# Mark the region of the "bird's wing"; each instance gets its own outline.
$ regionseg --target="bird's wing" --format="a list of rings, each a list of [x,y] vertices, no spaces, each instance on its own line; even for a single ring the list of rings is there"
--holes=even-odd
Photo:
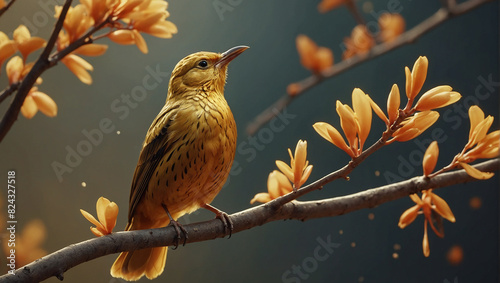
[[[176,113],[179,106],[171,105],[167,103],[155,119],[149,129],[144,143],[134,175],[130,193],[128,219],[130,223],[134,214],[135,209],[145,193],[149,185],[149,182],[155,170],[162,158],[172,145],[174,142],[169,139],[169,127],[173,117]]]

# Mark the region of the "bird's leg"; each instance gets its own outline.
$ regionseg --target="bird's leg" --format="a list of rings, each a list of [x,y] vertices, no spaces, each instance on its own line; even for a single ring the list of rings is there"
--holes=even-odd
[[[231,237],[233,229],[233,223],[228,214],[214,207],[209,204],[204,204],[202,207],[216,214],[216,218],[219,218],[222,222],[224,226],[224,233],[227,234],[227,230],[229,227],[229,238]]]
[[[183,246],[185,245],[188,238],[188,236],[187,232],[180,223],[173,219],[173,218],[168,210],[167,206],[166,205],[162,203],[161,205],[167,214],[170,220],[170,224],[168,225],[172,225],[175,229],[177,233],[177,235],[175,245],[175,250],[178,246],[179,242],[181,238],[181,230],[184,235],[184,239]]]

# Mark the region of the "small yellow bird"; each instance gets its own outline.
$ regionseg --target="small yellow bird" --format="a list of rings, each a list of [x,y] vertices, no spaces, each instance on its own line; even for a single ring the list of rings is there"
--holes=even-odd
[[[227,214],[209,205],[221,189],[226,180],[232,165],[236,149],[237,129],[232,113],[224,97],[224,89],[227,73],[227,65],[249,47],[237,46],[223,53],[199,52],[187,56],[177,64],[171,75],[166,102],[148,130],[134,175],[130,194],[127,230],[135,230],[165,227],[170,223],[178,226],[176,220],[183,215],[194,211],[202,207],[214,212],[226,225]],[[121,253],[111,268],[111,276],[133,281],[145,276],[150,279],[158,277],[164,270],[168,247],[156,247]]]

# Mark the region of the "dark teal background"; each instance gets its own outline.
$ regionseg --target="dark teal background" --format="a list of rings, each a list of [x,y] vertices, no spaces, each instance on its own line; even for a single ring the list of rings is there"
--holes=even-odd
[[[116,231],[125,227],[130,184],[145,133],[164,103],[168,84],[168,75],[127,113],[111,109],[122,94],[130,95],[134,88],[142,85],[149,68],[169,73],[180,59],[199,50],[222,52],[236,45],[247,45],[252,47],[230,64],[226,95],[238,125],[238,169],[212,204],[230,214],[248,208],[250,200],[256,193],[266,191],[267,174],[275,169],[274,160],[289,162],[287,148],[294,148],[298,139],[308,140],[308,161],[315,166],[309,181],[315,180],[343,166],[349,161],[348,156],[315,133],[311,125],[321,120],[338,127],[339,121],[335,109],[336,99],[351,105],[351,92],[356,86],[365,91],[384,109],[392,84],[398,84],[404,97],[404,66],[412,66],[417,57],[424,54],[429,60],[428,77],[423,90],[447,83],[464,96],[457,104],[440,110],[441,119],[414,142],[396,143],[377,152],[352,173],[350,182],[339,180],[302,199],[320,199],[343,195],[387,184],[387,176],[412,177],[422,174],[420,159],[423,153],[416,142],[429,144],[432,131],[444,130],[445,136],[440,144],[439,168],[448,164],[467,142],[470,121],[459,113],[475,103],[495,119],[492,129],[498,129],[498,87],[480,89],[481,99],[473,99],[484,78],[499,82],[498,64],[499,44],[498,1],[488,3],[469,13],[447,21],[415,42],[352,69],[324,82],[295,100],[286,111],[295,116],[280,132],[264,130],[256,135],[258,146],[252,145],[244,130],[250,120],[285,93],[286,85],[310,75],[299,63],[294,41],[298,34],[306,34],[321,46],[333,49],[336,63],[341,60],[341,43],[356,23],[344,7],[322,15],[317,11],[317,1],[184,0],[169,2],[170,19],[180,30],[171,40],[145,36],[150,52],[145,56],[134,46],[122,46],[103,40],[111,46],[104,56],[87,59],[94,66],[92,86],[83,85],[62,64],[44,73],[41,88],[57,102],[59,109],[57,118],[48,118],[39,113],[31,120],[20,117],[0,146],[0,173],[6,180],[7,170],[17,170],[17,214],[20,227],[32,219],[41,218],[48,228],[48,239],[43,247],[50,252],[93,237],[88,228],[90,224],[79,214],[80,207],[95,215],[95,201],[103,195],[121,206]],[[490,180],[440,189],[435,192],[447,201],[457,218],[457,223],[444,222],[445,238],[441,239],[429,231],[431,255],[427,259],[422,255],[423,216],[402,231],[397,225],[401,213],[414,204],[407,198],[339,217],[311,220],[306,222],[292,221],[275,222],[234,235],[230,240],[221,239],[188,245],[169,252],[166,268],[158,282],[345,282],[459,282],[498,282],[499,257],[498,180],[497,176]],[[53,14],[47,14],[43,7],[52,10],[56,1],[18,1],[0,20],[0,29],[10,34],[19,24],[31,22],[33,34],[47,38],[54,22]],[[98,128],[101,120],[108,118],[115,127],[72,171],[63,175],[60,183],[50,164],[54,162],[66,163],[67,146],[75,150],[78,143],[86,139],[82,132]],[[111,255],[81,265],[65,273],[65,282],[122,282],[109,276],[109,268],[117,256]],[[409,29],[439,10],[439,1],[419,1],[401,0],[398,5]],[[451,266],[446,259],[446,253],[455,244],[464,248],[464,261],[458,266]],[[329,240],[338,245],[323,261],[313,260],[315,252],[324,255],[320,242]],[[367,144],[375,142],[385,128],[376,115]],[[182,218],[183,223],[212,219],[212,213],[201,211]],[[469,199],[475,196],[482,198],[482,206],[478,211],[469,208]],[[286,273],[303,264],[307,270],[302,278]],[[233,5],[231,10],[219,14],[214,6],[221,3]],[[372,5],[377,13],[387,9],[387,1],[378,1]],[[402,245],[398,259],[392,258],[394,244]],[[376,19],[369,13],[363,13],[368,23]],[[4,64],[0,83],[6,84]],[[1,113],[5,112],[9,99],[0,106]],[[368,213],[374,213],[374,220],[368,220]],[[360,8],[366,1],[357,1]],[[47,282],[60,282],[54,278]]]

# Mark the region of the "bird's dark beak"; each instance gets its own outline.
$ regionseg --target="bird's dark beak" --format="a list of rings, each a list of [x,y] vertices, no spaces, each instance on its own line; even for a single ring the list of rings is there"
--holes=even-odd
[[[235,58],[247,49],[250,47],[246,46],[237,46],[235,47],[234,47],[221,54],[222,56],[218,61],[216,64],[216,68],[220,68],[227,65],[228,64]]]

